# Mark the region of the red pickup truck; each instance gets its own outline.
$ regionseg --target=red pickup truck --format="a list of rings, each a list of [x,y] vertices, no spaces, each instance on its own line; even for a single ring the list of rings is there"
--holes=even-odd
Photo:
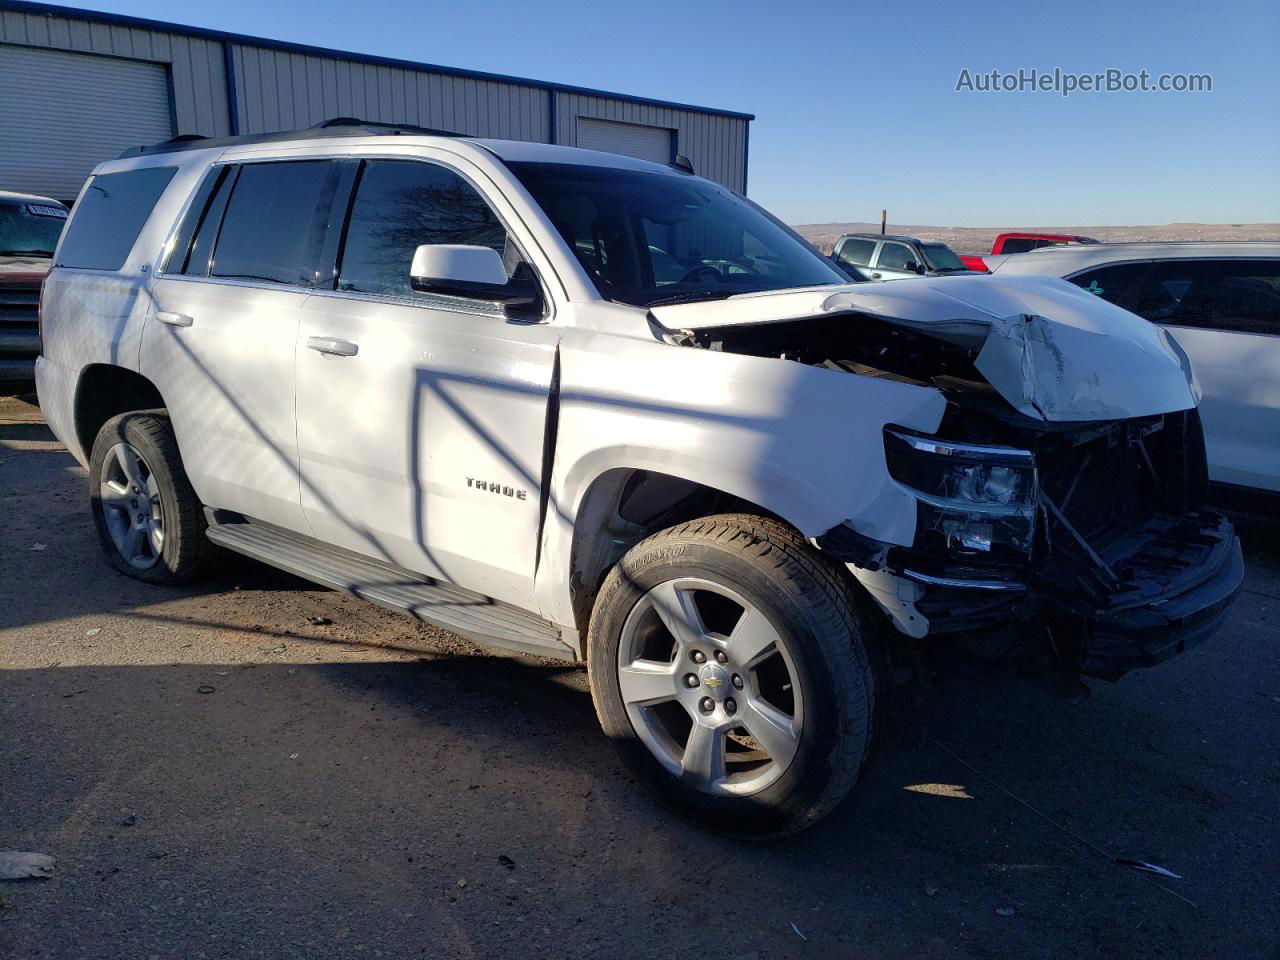
[[[1099,243],[1096,239],[1077,235],[1013,232],[1001,233],[994,241],[990,255],[995,256],[1027,252],[1041,247],[1071,244],[1090,244]],[[968,269],[980,272],[990,272],[982,256],[960,254],[960,259]]]

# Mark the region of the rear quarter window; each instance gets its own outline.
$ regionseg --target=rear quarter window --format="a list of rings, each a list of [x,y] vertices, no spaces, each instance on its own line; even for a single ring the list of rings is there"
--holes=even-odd
[[[852,238],[844,241],[841,246],[837,257],[841,262],[856,266],[867,266],[870,262],[871,257],[875,247],[875,241],[861,238]]]
[[[124,172],[95,175],[90,181],[74,210],[58,255],[57,266],[88,269],[117,270],[123,265],[156,203],[176,172],[176,167],[153,167]]]

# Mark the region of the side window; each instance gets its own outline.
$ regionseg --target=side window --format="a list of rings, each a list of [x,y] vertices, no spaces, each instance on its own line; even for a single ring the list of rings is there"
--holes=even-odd
[[[522,260],[495,213],[470,183],[453,171],[436,164],[418,161],[368,160],[360,176],[345,237],[337,289],[343,290],[406,296],[415,296],[408,275],[416,247],[422,244],[455,244],[487,246],[503,255],[509,275]]]
[[[59,251],[58,266],[116,271],[123,265],[156,203],[176,172],[174,167],[150,167],[125,172],[93,176],[77,205]]]
[[[1010,254],[1026,252],[1036,249],[1045,244],[1033,238],[1008,238],[1003,243],[1001,249],[1001,254]]]
[[[1141,315],[1160,323],[1256,333],[1280,334],[1280,261],[1220,260],[1168,261],[1154,264],[1142,287],[1139,305]]]
[[[868,266],[875,247],[875,240],[859,238],[851,238],[844,241],[840,248],[837,259],[842,262],[857,266]]]
[[[209,170],[197,189],[173,239],[172,246],[163,268],[165,273],[207,275],[209,254],[212,249],[212,236],[220,222],[235,167],[215,166]],[[204,241],[202,255],[196,255],[193,249],[193,239],[202,232]]]
[[[1123,308],[1144,316],[1139,305],[1139,294],[1142,281],[1150,265],[1143,263],[1129,263],[1108,266],[1088,271],[1070,278],[1071,282],[1083,288],[1087,291]]]
[[[900,270],[913,269],[917,262],[915,255],[908,247],[903,244],[894,242],[885,242],[881,248],[877,264],[879,268]]]
[[[1280,261],[1241,261],[1221,261],[1219,279],[1213,302],[1213,322],[1215,327],[1236,331],[1280,335]]]
[[[308,286],[316,282],[320,248],[332,198],[334,163],[325,160],[252,163],[241,167],[231,190],[215,243],[209,276]],[[192,252],[191,264],[198,267],[196,254],[203,238],[199,236]]]

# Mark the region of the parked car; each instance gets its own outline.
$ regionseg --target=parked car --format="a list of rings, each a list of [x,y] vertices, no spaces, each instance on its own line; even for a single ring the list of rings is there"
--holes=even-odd
[[[33,380],[35,358],[39,351],[37,308],[41,283],[51,264],[54,250],[68,215],[68,209],[59,202],[49,198],[0,190],[0,385]]]
[[[1057,248],[1009,258],[996,269],[997,276],[1036,274],[1061,277],[1168,330],[1189,359],[1203,390],[1202,410],[1211,479],[1220,483],[1280,494],[1280,243],[1244,242],[1149,242]]]
[[[994,242],[989,256],[997,257],[1026,252],[1050,246],[1059,246],[1071,244],[1098,244],[1097,240],[1086,236],[1058,234],[1006,232],[997,236]],[[977,272],[990,272],[991,266],[987,259],[982,256],[960,254],[959,257],[966,267]]]
[[[944,243],[897,235],[865,234],[846,234],[839,238],[833,248],[832,258],[842,267],[849,268],[873,280],[888,280],[922,276],[940,276],[969,272],[954,252]]]
[[[1160,661],[1205,638],[1220,623],[1244,575],[1231,523],[1203,507],[1204,463],[1192,375],[1160,329],[1058,280],[960,277],[855,285],[794,233],[739,194],[670,166],[566,147],[333,126],[290,134],[160,145],[99,166],[80,197],[43,292],[44,351],[36,367],[41,405],[54,432],[88,470],[90,508],[109,565],[148,584],[195,580],[225,547],[505,649],[585,662],[600,723],[638,778],[686,813],[724,831],[773,834],[802,829],[830,811],[855,784],[886,716],[894,661],[977,634],[1044,661],[1049,669],[1111,678]]]

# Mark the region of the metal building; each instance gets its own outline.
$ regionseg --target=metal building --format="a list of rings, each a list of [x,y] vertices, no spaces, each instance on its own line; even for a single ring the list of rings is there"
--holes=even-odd
[[[697,173],[745,193],[750,115],[532,80],[364,55],[40,3],[0,0],[0,188],[73,200],[92,167],[128,147],[185,134],[220,136],[303,128],[336,116],[405,123],[469,135],[583,146],[668,162],[680,153],[690,159]]]

